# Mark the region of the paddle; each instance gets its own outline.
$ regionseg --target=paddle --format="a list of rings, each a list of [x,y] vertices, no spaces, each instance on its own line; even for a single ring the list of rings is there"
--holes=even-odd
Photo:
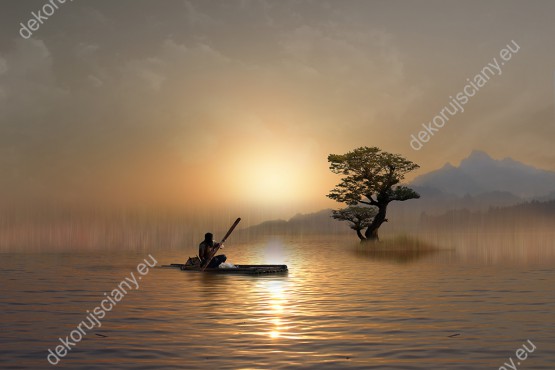
[[[217,247],[213,249],[211,253],[209,254],[209,258],[207,259],[205,264],[201,269],[201,271],[204,271],[210,263],[222,244],[224,243],[231,234],[235,228],[239,223],[241,220],[241,218],[237,218],[236,220],[225,235],[221,242],[219,243]]]

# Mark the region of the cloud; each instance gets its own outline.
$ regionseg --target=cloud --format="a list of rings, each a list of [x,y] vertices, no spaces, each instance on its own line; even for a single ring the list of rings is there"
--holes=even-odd
[[[146,58],[148,59],[137,61],[132,61],[127,64],[127,69],[129,73],[143,83],[148,90],[159,91],[163,83],[166,79],[162,72],[164,68],[165,63],[159,59],[155,58]]]
[[[21,121],[38,117],[50,108],[54,104],[59,103],[69,92],[58,85],[53,70],[53,62],[51,53],[42,40],[29,39],[31,40],[17,40],[13,51],[1,56],[0,69],[5,70],[0,75],[0,85],[5,93],[3,112],[3,118]]]
[[[188,25],[192,28],[214,26],[216,23],[213,18],[202,12],[196,7],[192,1],[184,0],[183,3],[185,10],[186,17]]]
[[[90,75],[87,77],[92,86],[98,88],[98,87],[102,87],[104,84],[104,82],[99,78],[93,75]]]

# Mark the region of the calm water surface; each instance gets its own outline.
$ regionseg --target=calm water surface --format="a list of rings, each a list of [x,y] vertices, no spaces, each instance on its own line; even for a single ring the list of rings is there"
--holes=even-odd
[[[385,369],[497,369],[512,356],[516,363],[515,350],[530,339],[537,347],[518,369],[555,369],[555,278],[553,254],[518,250],[514,253],[460,250],[413,256],[373,256],[353,252],[352,238],[328,240],[277,237],[263,241],[240,244],[229,243],[224,251],[231,263],[288,264],[289,274],[269,276],[212,275],[161,268],[152,269],[140,280],[140,289],[130,291],[102,321],[102,327],[93,329],[56,367],[72,369],[193,369],[198,368],[261,369],[294,368],[334,369],[344,368]],[[150,253],[160,265],[184,261],[194,248],[180,251],[151,250],[132,252],[114,252],[1,254],[1,297],[0,367],[9,369],[52,368],[46,359],[48,349],[60,344],[58,338],[67,336],[102,299],[136,268]]]

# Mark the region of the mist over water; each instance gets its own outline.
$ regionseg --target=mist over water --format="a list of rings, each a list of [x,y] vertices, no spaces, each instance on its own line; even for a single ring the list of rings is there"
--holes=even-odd
[[[225,212],[212,213],[200,210],[137,209],[93,208],[49,208],[30,208],[10,209],[0,213],[0,251],[52,251],[75,250],[122,250],[167,249],[180,248],[187,245],[197,245],[207,231],[215,232],[217,237],[221,237],[236,217],[236,213]],[[246,227],[258,218],[243,217],[242,228]]]

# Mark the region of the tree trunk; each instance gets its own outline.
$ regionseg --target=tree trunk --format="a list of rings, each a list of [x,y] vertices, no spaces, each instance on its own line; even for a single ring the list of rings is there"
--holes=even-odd
[[[365,232],[365,237],[367,241],[379,241],[378,232],[379,227],[386,221],[386,216],[387,204],[383,204],[378,206],[378,212],[370,226],[369,226]]]
[[[367,231],[371,229],[369,228],[365,233],[366,237],[364,241],[375,242],[379,241],[378,232],[378,228],[373,229],[369,232]]]
[[[362,229],[356,229],[356,232],[361,241],[365,241],[367,239],[362,235],[361,230]]]

